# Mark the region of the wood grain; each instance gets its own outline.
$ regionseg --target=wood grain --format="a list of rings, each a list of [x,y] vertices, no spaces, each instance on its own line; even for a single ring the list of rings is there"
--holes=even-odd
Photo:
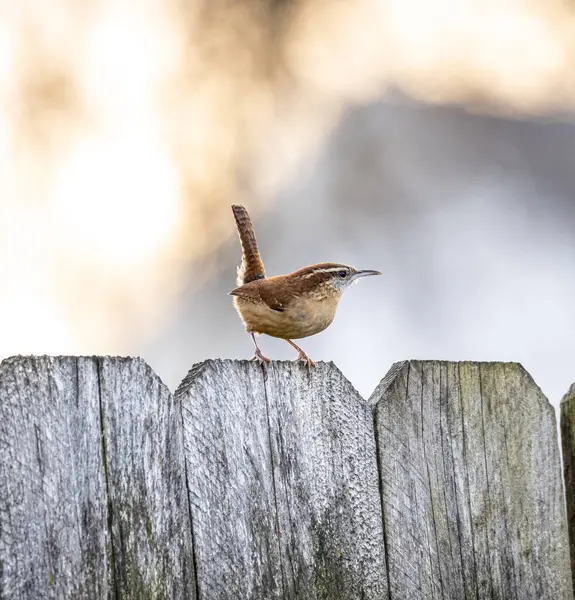
[[[274,362],[265,373],[257,363],[230,361],[206,361],[192,370],[175,395],[182,403],[189,492],[191,498],[199,591],[202,598],[219,599],[260,598],[344,600],[387,598],[387,588],[373,426],[370,408],[332,364],[320,364],[309,374],[304,365],[287,362]]]
[[[0,600],[42,600],[46,599],[337,600],[573,600],[567,528],[554,411],[521,365],[494,363],[401,362],[394,366],[366,403],[333,365],[320,363],[312,370],[291,362],[275,362],[265,370],[257,363],[214,360],[193,367],[174,397],[141,359],[16,357],[0,364]],[[570,524],[574,522],[575,385],[562,402],[562,431]]]
[[[573,598],[555,416],[552,407],[520,365],[496,363],[451,363],[436,361],[412,361],[396,364],[391,375],[383,380],[371,399],[374,406],[391,598],[410,600],[450,599],[569,600]]]
[[[570,545],[571,567],[573,581],[575,582],[575,382],[562,399],[560,406],[560,418],[561,434],[563,457],[563,469],[564,475]]]
[[[29,600],[98,598],[147,599],[195,598],[191,531],[186,493],[180,415],[168,390],[141,359],[50,357],[17,357],[1,362],[0,376],[0,598]]]

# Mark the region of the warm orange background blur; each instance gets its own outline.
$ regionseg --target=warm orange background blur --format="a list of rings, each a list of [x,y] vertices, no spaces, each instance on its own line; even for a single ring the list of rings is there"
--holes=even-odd
[[[301,344],[315,360],[334,360],[364,395],[370,392],[394,360],[417,358],[521,360],[555,404],[575,377],[575,125],[575,14],[568,3],[548,0],[297,0],[172,0],[21,0],[0,5],[0,357],[21,353],[142,354],[173,389],[193,363],[207,357],[250,357],[252,348],[225,292],[233,287],[239,251],[229,204],[244,203],[253,214],[268,274],[285,272],[326,259],[384,271],[384,277],[363,282],[345,295],[333,327]],[[261,348],[272,357],[293,358],[286,343],[263,338]]]

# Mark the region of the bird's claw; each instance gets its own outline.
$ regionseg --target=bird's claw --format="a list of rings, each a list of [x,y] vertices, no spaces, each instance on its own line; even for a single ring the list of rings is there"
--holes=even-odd
[[[257,360],[265,367],[266,365],[271,363],[271,359],[268,358],[264,356],[259,349],[256,349],[254,355],[251,360],[253,360],[251,361]]]
[[[300,361],[305,362],[308,368],[315,367],[316,363],[311,359],[309,357],[306,353],[300,350],[297,359],[296,357],[296,361]]]

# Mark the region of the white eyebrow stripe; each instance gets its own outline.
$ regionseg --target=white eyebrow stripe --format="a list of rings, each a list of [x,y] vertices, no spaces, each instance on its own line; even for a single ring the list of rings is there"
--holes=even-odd
[[[335,267],[327,269],[322,269],[321,271],[326,273],[333,272],[338,272],[342,270],[348,271],[348,268],[346,267],[340,266],[342,267]]]
[[[338,272],[342,270],[349,270],[347,269],[349,268],[341,266],[343,267],[334,267],[326,269],[316,269],[309,273],[304,276],[304,278],[308,278],[315,275],[319,273],[325,273]]]

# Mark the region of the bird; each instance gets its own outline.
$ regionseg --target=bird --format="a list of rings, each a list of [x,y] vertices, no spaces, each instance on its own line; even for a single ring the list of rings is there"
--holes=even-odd
[[[309,368],[316,365],[294,340],[314,335],[326,329],[333,322],[339,302],[345,289],[362,277],[381,275],[377,270],[358,270],[348,265],[332,262],[325,262],[307,266],[288,274],[267,277],[259,251],[256,236],[249,213],[243,206],[233,204],[232,208],[242,249],[242,259],[237,271],[236,288],[230,292],[235,308],[254,344],[255,352],[252,360],[260,360],[264,367],[272,361],[261,352],[255,337],[262,334],[286,340],[298,353],[296,360],[305,362]]]

